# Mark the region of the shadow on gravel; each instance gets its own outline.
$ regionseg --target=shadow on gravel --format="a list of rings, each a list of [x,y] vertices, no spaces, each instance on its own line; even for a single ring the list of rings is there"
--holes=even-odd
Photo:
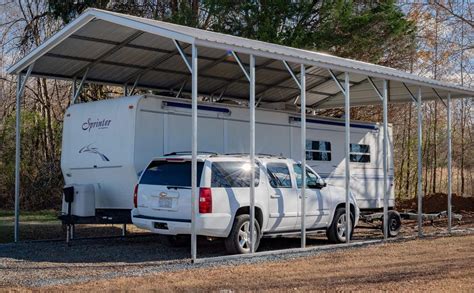
[[[46,223],[21,223],[21,243],[0,244],[0,258],[37,262],[104,265],[143,263],[172,262],[190,261],[190,244],[178,247],[170,244],[165,237],[149,233],[132,226],[127,227],[128,232],[125,238],[121,237],[121,225],[105,225],[99,226],[83,225],[77,226],[75,236],[80,239],[74,239],[69,247],[65,241],[65,231],[59,222]],[[258,251],[280,250],[300,247],[301,243],[299,236],[270,238],[262,238]],[[198,238],[198,258],[211,257],[226,255],[223,239],[209,241],[204,238]],[[318,246],[330,244],[324,234],[308,235],[307,246]],[[370,231],[367,235],[358,231],[354,234],[354,240],[362,240],[380,237],[379,232]],[[0,226],[2,232],[13,232],[13,227]],[[57,239],[52,241],[37,241],[42,239]],[[107,238],[96,238],[99,236],[110,236]],[[35,241],[27,241],[34,238]],[[5,237],[4,241],[10,237]]]
[[[165,237],[146,233],[131,233],[126,238],[116,237],[93,239],[74,239],[69,247],[64,240],[52,241],[35,241],[6,244],[0,245],[0,258],[6,258],[25,261],[57,263],[93,263],[100,264],[138,263],[172,261],[184,261],[190,258],[190,246],[177,247],[170,245]],[[204,238],[198,238],[198,258],[219,256],[226,255],[223,240],[208,241]],[[259,251],[267,251],[300,247],[300,237],[288,238],[262,239]],[[308,246],[329,244],[325,238],[308,238],[307,242]]]

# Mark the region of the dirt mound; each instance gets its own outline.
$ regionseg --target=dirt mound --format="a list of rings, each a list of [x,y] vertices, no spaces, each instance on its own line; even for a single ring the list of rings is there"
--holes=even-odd
[[[445,211],[447,210],[447,194],[443,193],[427,194],[423,199],[423,203],[422,205],[424,213],[431,213]],[[469,211],[472,212],[474,211],[474,197],[462,197],[452,193],[452,206],[453,212]],[[396,205],[397,210],[417,210],[417,197],[414,198],[401,200],[397,200]]]

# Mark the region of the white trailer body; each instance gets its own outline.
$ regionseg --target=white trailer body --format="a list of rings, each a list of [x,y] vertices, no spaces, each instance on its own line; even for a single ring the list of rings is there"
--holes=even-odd
[[[152,158],[174,152],[189,151],[191,147],[191,106],[189,100],[147,95],[141,95],[72,105],[67,110],[64,120],[61,165],[66,185],[94,184],[95,193],[95,204],[96,210],[106,211],[119,210],[126,212],[133,208],[133,191],[139,172],[143,170]],[[356,197],[360,210],[376,210],[383,207],[383,181],[382,126],[376,123],[351,122],[351,188]],[[199,103],[198,112],[198,151],[222,153],[249,153],[249,110],[245,107],[223,104]],[[330,119],[307,115],[307,164],[316,170],[330,184],[344,187],[344,121],[339,119]],[[256,111],[256,153],[280,155],[300,161],[300,117],[298,113],[265,109],[259,107]],[[392,131],[389,125],[389,150],[388,154],[389,176],[389,206],[394,207],[392,140]]]

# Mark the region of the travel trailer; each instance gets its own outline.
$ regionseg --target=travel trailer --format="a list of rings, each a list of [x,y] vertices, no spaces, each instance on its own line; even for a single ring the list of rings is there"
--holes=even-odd
[[[188,153],[191,149],[191,100],[149,95],[139,95],[72,105],[66,111],[64,121],[61,164],[66,186],[74,186],[74,199],[69,206],[66,195],[63,205],[63,214],[70,214],[76,223],[130,223],[130,212],[133,207],[134,187],[140,174],[152,158],[171,153]],[[380,212],[383,207],[383,177],[382,128],[380,124],[352,121],[351,128],[350,164],[351,168],[351,189],[362,212]],[[249,111],[247,107],[229,104],[200,102],[198,106],[198,152],[209,152],[221,154],[249,153]],[[306,153],[307,163],[326,180],[327,184],[344,187],[344,120],[307,115],[307,134]],[[300,116],[298,112],[270,109],[273,104],[262,104],[256,110],[256,153],[278,155],[300,161]],[[389,176],[389,206],[391,210],[394,205],[392,139],[389,125],[389,150],[388,154]]]

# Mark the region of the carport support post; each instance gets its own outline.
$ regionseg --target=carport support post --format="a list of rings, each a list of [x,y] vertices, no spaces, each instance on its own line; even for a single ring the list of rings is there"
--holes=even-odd
[[[23,95],[26,83],[31,73],[34,63],[28,67],[27,73],[23,79],[21,73],[17,75],[16,102],[16,139],[15,162],[15,202],[14,206],[15,210],[14,229],[14,242],[19,242],[19,223],[20,201],[20,166],[21,154],[20,150],[21,146],[21,98]]]
[[[197,47],[193,42],[192,47],[192,64],[191,68],[192,78],[192,170],[191,183],[192,187],[191,204],[192,211],[191,212],[192,219],[191,220],[191,249],[192,261],[196,263],[197,257],[197,245],[196,222],[197,205],[196,202],[197,202],[196,198],[198,194],[197,187],[197,111],[198,77],[198,70]]]
[[[301,196],[302,200],[301,209],[301,247],[305,249],[306,243],[306,226],[305,222],[306,210],[306,197],[305,193],[306,186],[305,182],[306,182],[306,128],[306,88],[305,69],[305,65],[301,63],[300,78],[300,93],[301,115],[301,125],[300,123],[301,131],[301,165],[302,173]]]
[[[388,190],[388,157],[387,159],[388,153],[388,84],[387,80],[383,80],[383,181],[383,204],[384,202],[383,209],[383,222],[384,240],[388,240],[388,196],[387,198]]]
[[[350,229],[351,225],[350,210],[350,80],[349,73],[345,72],[344,94],[345,108],[345,170],[345,197],[346,219],[346,225],[345,229],[346,243],[350,243],[350,236],[351,232]]]
[[[255,57],[252,55],[250,55],[249,69],[250,85],[249,101],[250,113],[250,167],[251,176],[250,193],[250,231],[251,253],[255,253],[255,242],[256,240],[254,236],[255,230],[255,170]]]
[[[418,188],[417,192],[418,210],[418,236],[421,237],[423,236],[422,227],[422,196],[423,198],[422,191],[422,113],[421,109],[422,105],[421,94],[421,87],[418,87],[417,97],[418,125],[418,174],[417,178],[418,182],[417,186]]]
[[[451,117],[452,113],[451,112],[451,93],[448,93],[447,100],[447,132],[448,154],[447,153],[448,160],[448,233],[451,233],[452,225],[452,147],[451,126],[451,122],[452,124]]]

